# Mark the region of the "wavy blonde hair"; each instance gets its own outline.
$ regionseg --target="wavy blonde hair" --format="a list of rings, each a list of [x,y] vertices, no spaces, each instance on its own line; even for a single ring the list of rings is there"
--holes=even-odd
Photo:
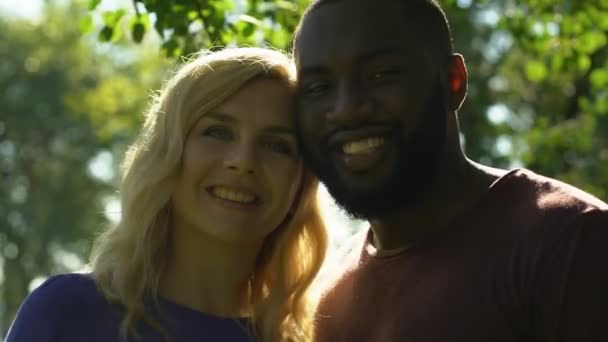
[[[102,234],[95,243],[91,263],[93,275],[99,287],[109,301],[120,305],[124,311],[121,329],[123,336],[138,335],[135,326],[142,319],[161,332],[166,339],[170,339],[168,333],[146,310],[146,300],[158,298],[159,281],[167,265],[170,236],[170,202],[176,173],[180,166],[185,138],[198,119],[233,95],[246,83],[257,78],[270,78],[286,82],[292,90],[295,82],[293,66],[289,57],[277,51],[261,48],[233,48],[207,54],[200,54],[183,65],[165,84],[146,113],[142,132],[126,153],[121,170],[120,194],[122,217],[119,223]],[[328,239],[317,201],[318,180],[305,168],[302,177],[300,188],[292,211],[279,227],[267,237],[256,262],[251,287],[250,300],[252,307],[251,330],[262,341],[310,341],[312,334],[312,310],[309,292],[311,283],[321,267],[327,249]]]

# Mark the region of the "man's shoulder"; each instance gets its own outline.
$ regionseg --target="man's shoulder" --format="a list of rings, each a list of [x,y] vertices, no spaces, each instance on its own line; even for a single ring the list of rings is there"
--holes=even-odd
[[[523,205],[527,205],[541,212],[569,212],[575,215],[592,210],[608,210],[608,205],[593,195],[572,185],[556,179],[538,174],[526,169],[516,169],[506,174],[499,180],[497,188],[501,189],[500,185],[507,185],[502,187],[501,193],[508,194],[507,197]]]
[[[535,251],[540,249],[549,250],[551,245],[558,248],[575,240],[582,227],[604,225],[608,214],[608,205],[594,196],[578,188],[559,180],[541,175],[525,169],[519,169],[508,172],[496,185],[496,202],[491,202],[492,208],[487,209],[492,213],[497,227],[509,227],[504,232],[512,236],[523,245],[530,247],[530,251]]]

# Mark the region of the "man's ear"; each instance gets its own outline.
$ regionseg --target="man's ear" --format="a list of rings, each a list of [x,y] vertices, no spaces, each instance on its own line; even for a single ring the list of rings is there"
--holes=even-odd
[[[459,109],[464,101],[467,93],[467,85],[468,75],[464,59],[464,57],[460,54],[455,53],[450,56],[448,67],[449,106],[450,111],[455,111]]]

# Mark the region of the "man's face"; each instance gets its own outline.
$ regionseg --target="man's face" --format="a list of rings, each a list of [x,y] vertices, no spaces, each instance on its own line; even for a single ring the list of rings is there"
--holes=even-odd
[[[299,81],[298,118],[297,122],[304,157],[326,186],[338,204],[353,216],[368,219],[381,217],[416,201],[431,181],[445,144],[446,122],[446,94],[440,81],[438,69],[426,57],[415,26],[408,20],[403,7],[397,1],[383,0],[353,0],[326,4],[314,11],[304,23],[296,48],[296,59]]]

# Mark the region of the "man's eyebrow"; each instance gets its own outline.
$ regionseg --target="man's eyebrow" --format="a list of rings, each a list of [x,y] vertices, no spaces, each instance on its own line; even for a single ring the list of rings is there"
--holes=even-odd
[[[400,56],[404,56],[404,51],[402,48],[394,47],[383,47],[365,52],[358,56],[356,59],[358,63],[365,63],[373,60],[378,58],[387,57]],[[330,68],[325,65],[321,64],[315,64],[311,65],[306,65],[297,71],[300,76],[305,76],[319,74],[323,74],[329,72]]]
[[[365,53],[359,56],[357,59],[360,62],[368,62],[375,59],[384,57],[403,56],[405,52],[401,49],[396,47],[383,47]]]
[[[305,66],[297,71],[300,76],[302,76],[326,73],[328,70],[328,68],[324,66],[320,65],[313,65],[309,66]]]

